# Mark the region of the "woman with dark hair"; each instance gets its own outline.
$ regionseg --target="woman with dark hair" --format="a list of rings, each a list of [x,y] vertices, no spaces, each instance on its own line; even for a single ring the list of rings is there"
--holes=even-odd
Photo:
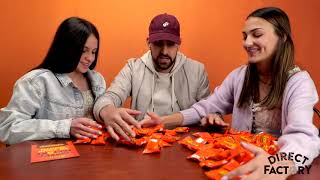
[[[102,128],[93,119],[93,105],[96,99],[105,92],[106,88],[104,77],[93,70],[97,63],[99,48],[99,34],[95,26],[87,20],[76,17],[72,17],[63,21],[58,28],[50,48],[45,58],[41,64],[16,81],[12,97],[7,107],[1,109],[0,114],[0,140],[8,144],[13,144],[28,140],[37,140],[55,138],[68,138],[71,136],[78,138],[95,138],[102,133],[89,127],[93,127]]]
[[[313,124],[313,108],[318,100],[317,90],[309,74],[298,67],[294,65],[294,45],[292,40],[290,24],[288,17],[285,12],[278,8],[270,7],[256,10],[247,17],[243,31],[243,46],[248,55],[248,64],[240,67],[231,72],[226,78],[220,86],[216,88],[213,94],[206,99],[194,104],[191,108],[169,116],[159,117],[153,113],[149,113],[151,118],[141,121],[141,125],[146,126],[154,125],[159,123],[181,125],[187,125],[199,122],[203,125],[229,126],[223,120],[221,115],[232,114],[232,127],[241,131],[248,131],[253,133],[266,132],[278,137],[278,144],[282,153],[298,155],[306,158],[277,162],[272,166],[282,166],[287,165],[293,167],[304,166],[310,164],[314,158],[318,156],[320,148],[320,141],[317,128]],[[268,173],[264,173],[264,165],[270,165],[268,158],[268,154],[260,148],[243,142],[243,146],[256,154],[255,158],[246,164],[229,173],[224,179],[228,177],[232,179],[237,176],[247,176],[248,179],[265,179]],[[286,178],[289,173],[289,169],[287,174],[284,173],[276,178]]]

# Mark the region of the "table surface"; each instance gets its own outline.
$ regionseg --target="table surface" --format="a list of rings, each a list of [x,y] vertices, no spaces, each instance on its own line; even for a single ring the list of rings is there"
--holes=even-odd
[[[191,179],[195,180],[200,179],[207,179],[206,175],[197,163],[186,159],[192,152],[184,147],[176,143],[171,147],[167,147],[162,149],[160,154],[142,154],[143,148],[129,148],[125,146],[110,144],[104,146],[86,145],[75,145],[81,157],[74,158],[51,161],[35,163],[30,163],[31,147],[32,144],[51,144],[64,142],[67,140],[45,140],[43,141],[30,141],[15,145],[6,148],[0,149],[0,179],[60,179],[87,179],[91,177],[95,179],[182,179],[186,180]],[[298,175],[294,175],[289,179],[320,179],[320,156],[313,162],[310,174]]]

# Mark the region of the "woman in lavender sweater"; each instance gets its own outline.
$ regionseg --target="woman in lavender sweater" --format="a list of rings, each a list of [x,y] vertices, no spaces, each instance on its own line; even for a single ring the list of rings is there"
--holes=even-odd
[[[286,154],[293,153],[293,156],[300,154],[303,158],[299,160],[294,158],[287,161],[276,162],[273,166],[282,165],[287,165],[293,167],[304,167],[312,162],[314,158],[319,155],[320,145],[320,141],[317,128],[313,124],[313,108],[318,100],[317,90],[309,74],[305,71],[300,70],[294,63],[294,46],[291,35],[291,30],[288,16],[281,9],[271,7],[259,9],[253,12],[247,17],[243,30],[243,45],[248,55],[248,64],[240,67],[231,72],[225,79],[221,85],[215,89],[213,94],[206,99],[194,104],[191,108],[169,116],[159,117],[153,113],[149,113],[150,119],[146,119],[140,122],[144,126],[148,126],[160,123],[175,125],[188,125],[201,122],[202,125],[212,125],[229,126],[223,120],[221,115],[232,114],[232,128],[242,131],[249,131],[253,133],[266,132],[279,137],[278,142],[281,152],[285,152]],[[249,179],[257,179],[272,178],[273,174],[264,173],[264,165],[270,165],[268,159],[269,155],[261,149],[250,144],[241,143],[243,146],[256,154],[256,157],[248,163],[236,169],[225,176],[224,179],[232,178],[238,176],[245,176]],[[284,179],[290,175],[284,173],[275,177],[278,179]],[[245,175],[250,172],[250,175]]]

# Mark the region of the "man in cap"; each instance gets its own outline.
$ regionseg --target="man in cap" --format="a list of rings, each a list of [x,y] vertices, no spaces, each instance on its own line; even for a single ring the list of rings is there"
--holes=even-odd
[[[127,63],[113,81],[107,90],[106,94],[100,97],[95,104],[94,109],[95,118],[100,122],[104,122],[108,131],[114,139],[119,140],[119,135],[128,140],[130,136],[136,136],[129,125],[133,125],[139,128],[138,120],[145,118],[145,112],[153,112],[161,116],[171,114],[188,108],[196,102],[206,97],[210,94],[208,77],[203,64],[187,57],[178,50],[181,43],[180,34],[180,26],[176,17],[165,13],[158,15],[152,19],[149,28],[149,35],[147,42],[150,50],[141,57],[129,59]],[[131,109],[121,108],[121,107],[129,96],[131,96]],[[132,116],[136,116],[135,120]]]

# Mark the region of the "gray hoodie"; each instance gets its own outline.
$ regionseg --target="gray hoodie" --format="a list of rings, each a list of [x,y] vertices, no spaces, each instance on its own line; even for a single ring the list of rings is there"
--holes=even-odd
[[[94,107],[94,112],[95,118],[100,120],[99,113],[104,106],[112,104],[117,107],[122,106],[128,97],[131,96],[131,109],[140,110],[138,111],[146,112],[150,105],[153,106],[153,97],[155,82],[156,71],[153,64],[151,53],[150,50],[140,58],[133,58],[128,60],[128,62],[119,73],[111,84],[106,93],[97,100]],[[178,51],[176,58],[176,62],[170,74],[171,82],[171,99],[167,100],[174,106],[174,98],[176,98],[180,110],[186,109],[196,102],[206,97],[210,94],[208,77],[203,64],[188,58]],[[144,117],[141,115],[136,118],[140,120]]]

